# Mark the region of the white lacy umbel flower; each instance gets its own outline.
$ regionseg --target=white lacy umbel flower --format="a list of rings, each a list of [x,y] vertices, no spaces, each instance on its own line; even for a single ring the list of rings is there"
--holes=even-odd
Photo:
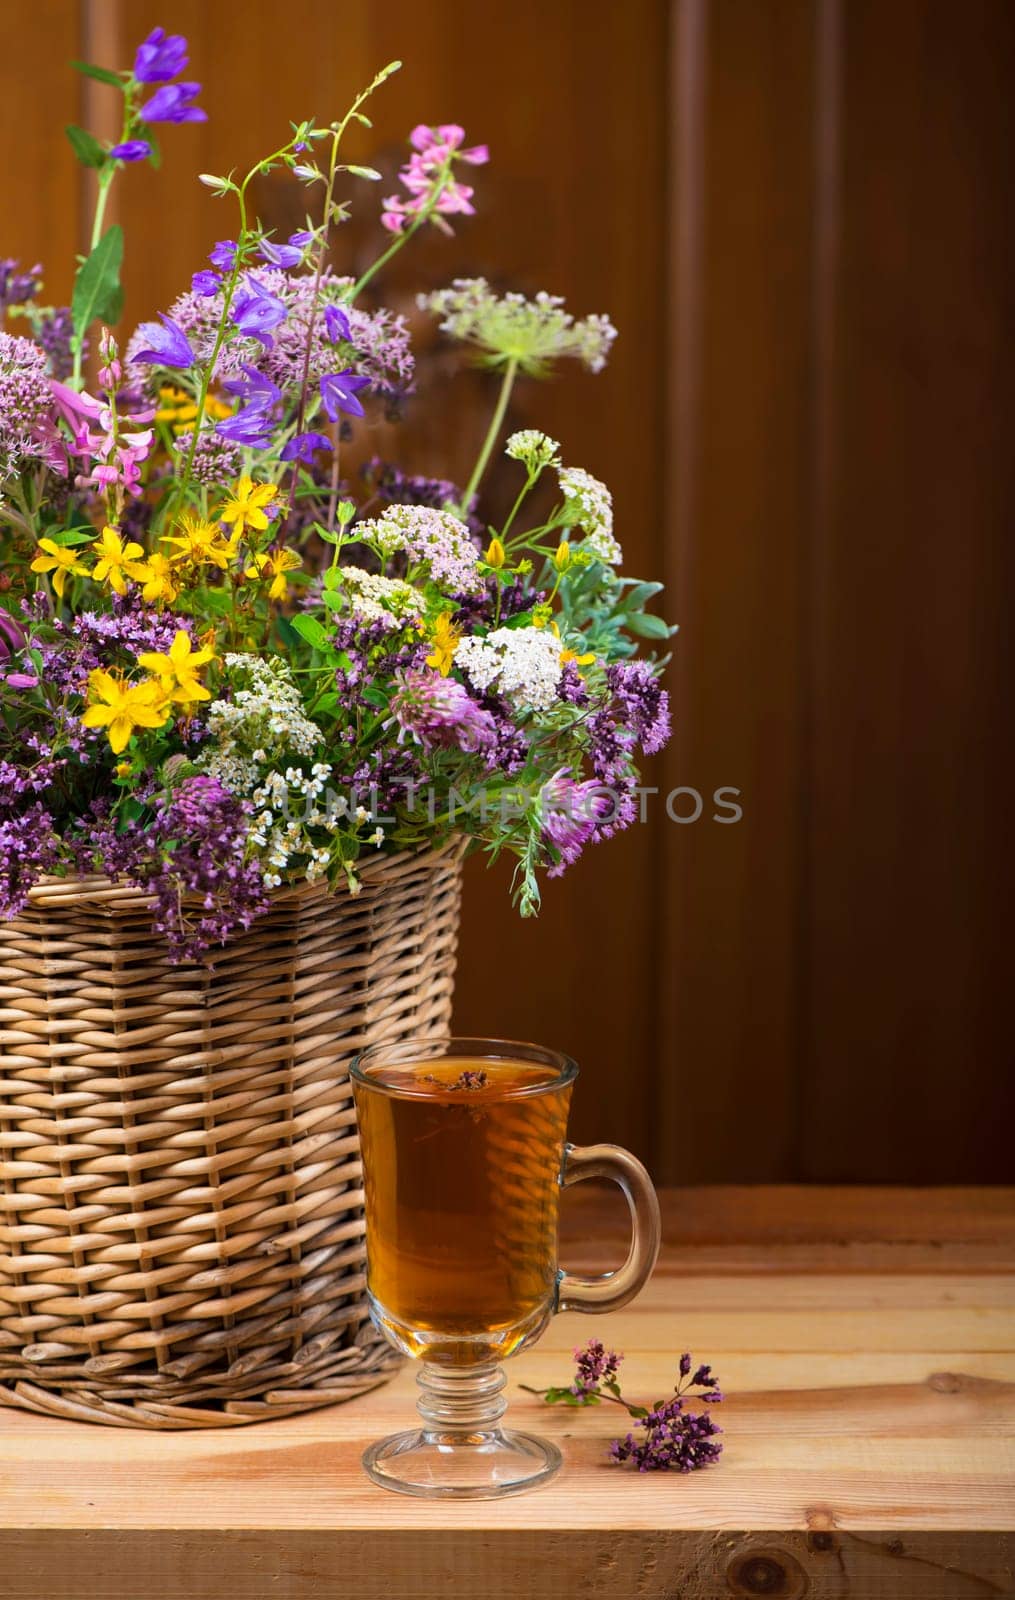
[[[413,505],[397,505],[389,508],[381,517],[357,522],[355,531],[357,539],[374,544],[386,558],[404,551],[411,564],[426,564],[434,582],[450,594],[474,593],[482,589],[483,582],[478,570],[478,556],[466,525],[449,512],[429,507]]]
[[[346,589],[351,612],[358,619],[364,621],[381,621],[390,632],[416,620],[424,610],[424,598],[413,586],[403,580],[387,578],[348,564],[337,569],[342,585]]]
[[[566,526],[581,526],[585,535],[582,547],[605,564],[615,566],[622,562],[622,548],[613,533],[614,519],[612,495],[606,485],[582,468],[560,468],[558,479],[564,498],[564,517]]]
[[[560,446],[558,442],[535,428],[516,431],[508,439],[504,448],[507,456],[522,463],[532,475],[536,475],[549,465],[558,466]]]
[[[544,710],[553,704],[562,673],[560,641],[552,631],[529,626],[520,628],[498,628],[484,638],[468,637],[462,639],[455,654],[455,664],[466,673],[474,687],[482,693],[493,688],[519,710]]]
[[[232,792],[242,798],[251,798],[264,778],[264,766],[282,756],[312,756],[324,741],[322,731],[304,713],[301,696],[281,658],[261,657],[248,653],[229,653],[224,658],[225,673],[233,686],[232,697],[213,700],[207,708],[209,737],[196,762],[201,769],[218,777]]]
[[[455,279],[449,288],[418,296],[418,306],[439,316],[442,330],[481,349],[488,364],[502,367],[512,360],[521,371],[538,376],[545,375],[555,358],[576,357],[594,374],[602,370],[618,332],[606,316],[593,315],[577,321],[565,310],[563,298],[541,292],[530,301],[516,292],[497,297],[483,278]]]

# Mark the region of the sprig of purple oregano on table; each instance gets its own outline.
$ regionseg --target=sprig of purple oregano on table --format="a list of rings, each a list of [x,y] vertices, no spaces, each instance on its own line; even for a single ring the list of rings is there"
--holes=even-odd
[[[644,1432],[613,1440],[608,1448],[611,1459],[618,1463],[632,1462],[639,1471],[693,1471],[717,1461],[723,1447],[714,1437],[722,1432],[707,1410],[691,1411],[685,1409],[688,1398],[716,1404],[724,1399],[709,1365],[700,1365],[692,1371],[692,1356],[686,1352],[680,1357],[678,1379],[672,1395],[649,1406],[635,1405],[623,1397],[617,1378],[623,1354],[607,1350],[600,1340],[593,1339],[574,1351],[576,1367],[574,1381],[568,1386],[541,1390],[525,1384],[519,1387],[541,1396],[546,1403],[585,1406],[607,1401],[621,1405]]]

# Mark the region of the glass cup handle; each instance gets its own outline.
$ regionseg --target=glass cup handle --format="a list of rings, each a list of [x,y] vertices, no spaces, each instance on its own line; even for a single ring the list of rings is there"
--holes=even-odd
[[[639,1160],[622,1148],[609,1143],[586,1146],[566,1145],[561,1183],[564,1188],[591,1177],[605,1177],[618,1184],[627,1200],[632,1222],[632,1238],[627,1260],[620,1268],[595,1277],[590,1277],[562,1272],[558,1284],[557,1309],[596,1313],[610,1312],[628,1303],[646,1283],[656,1263],[660,1247],[661,1225],[659,1203],[647,1170]]]

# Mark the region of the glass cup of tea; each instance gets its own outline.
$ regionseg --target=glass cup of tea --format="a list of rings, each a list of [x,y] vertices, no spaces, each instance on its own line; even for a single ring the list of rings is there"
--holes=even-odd
[[[565,1140],[569,1105],[577,1067],[568,1057],[525,1043],[463,1038],[421,1038],[371,1048],[355,1059],[351,1070],[364,1164],[368,1298],[373,1322],[401,1352],[418,1360],[420,1428],[396,1434],[369,1447],[362,1460],[368,1475],[386,1488],[422,1497],[489,1498],[515,1493],[548,1480],[561,1465],[560,1451],[549,1441],[502,1428],[505,1378],[498,1362],[535,1341],[556,1311],[608,1312],[627,1303],[647,1281],[657,1258],[660,1235],[659,1205],[647,1171],[633,1155],[611,1144],[576,1147]],[[613,1179],[628,1198],[633,1236],[627,1260],[619,1269],[591,1279],[561,1271],[557,1260],[559,1190],[590,1176]]]

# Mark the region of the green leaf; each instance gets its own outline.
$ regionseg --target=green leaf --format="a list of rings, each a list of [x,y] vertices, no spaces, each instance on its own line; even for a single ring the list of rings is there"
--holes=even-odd
[[[668,639],[675,630],[662,619],[654,615],[645,613],[636,613],[625,618],[624,625],[630,632],[647,639]]]
[[[655,595],[662,591],[664,584],[656,582],[642,582],[634,584],[630,590],[619,602],[619,610],[640,610]]]
[[[570,1392],[568,1389],[559,1387],[549,1387],[543,1394],[544,1401],[551,1404],[559,1402]]]
[[[92,252],[79,269],[75,279],[72,300],[72,315],[76,339],[80,340],[96,318],[101,318],[109,322],[115,321],[122,304],[122,292],[119,275],[123,254],[123,230],[117,223],[108,229]]]
[[[326,648],[329,642],[328,633],[319,620],[312,616],[305,614],[298,614],[290,619],[293,631],[317,650]]]
[[[298,638],[293,628],[291,620],[282,614],[277,614],[275,621],[275,630],[285,650],[291,653],[296,646]]]
[[[95,537],[95,529],[89,526],[87,529],[79,528],[52,531],[47,535],[56,546],[64,547],[80,545],[93,541]]]
[[[150,126],[146,125],[145,130],[145,139],[152,149],[148,158],[150,165],[157,170],[161,167],[161,152],[159,144],[151,130]]]
[[[628,1411],[632,1418],[641,1419],[648,1415],[648,1411],[645,1407],[634,1405],[628,1405]]]
[[[124,81],[118,73],[102,67],[76,60],[70,62],[73,69],[86,76],[100,82],[122,89]]]
[[[108,157],[107,152],[97,139],[86,130],[74,124],[68,124],[64,130],[80,163],[88,168],[99,168],[106,164]]]
[[[322,595],[323,604],[330,610],[339,611],[343,609],[346,603],[346,598],[343,592],[337,592],[331,589],[325,589]]]
[[[209,587],[202,593],[202,604],[212,611],[220,615],[225,615],[231,613],[233,609],[233,597],[226,589]]]

